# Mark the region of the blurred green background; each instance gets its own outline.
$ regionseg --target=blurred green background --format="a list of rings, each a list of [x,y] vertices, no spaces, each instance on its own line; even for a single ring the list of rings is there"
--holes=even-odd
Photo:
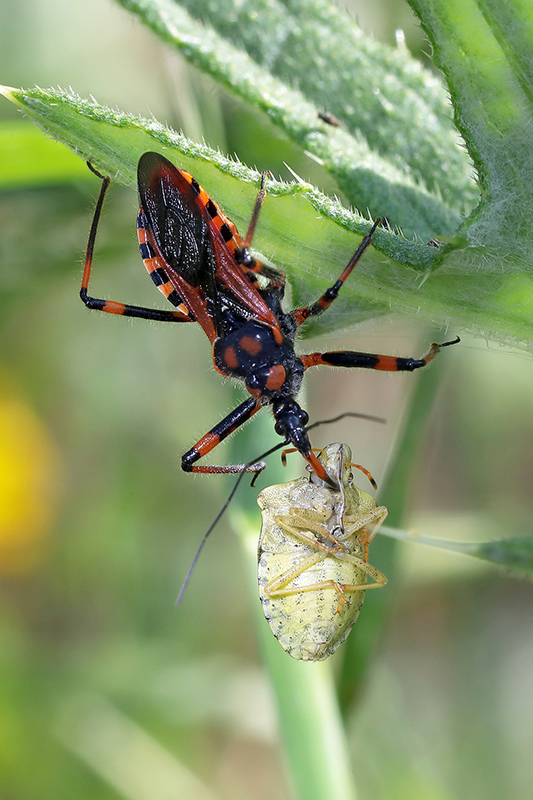
[[[0,106],[0,568],[2,581],[0,671],[0,797],[4,800],[126,798],[133,800],[290,797],[276,735],[275,707],[260,661],[244,563],[236,536],[222,522],[206,548],[180,610],[173,603],[196,547],[232,487],[233,479],[185,475],[179,468],[180,455],[244,396],[213,372],[207,340],[198,326],[166,326],[88,313],[78,299],[82,258],[99,183],[62,147],[49,142],[5,100]],[[361,797],[376,800],[525,798],[533,777],[532,586],[462,557],[404,544],[400,573],[388,587],[388,623],[357,703],[345,709],[351,751]],[[416,319],[386,318],[308,345],[313,350],[347,348],[416,356],[432,341],[462,335],[462,344],[443,353],[434,366],[444,377],[416,473],[411,477],[408,525],[425,534],[466,541],[531,534],[533,458],[532,379],[530,356],[461,331],[432,331]],[[188,67],[120,9],[102,0],[80,5],[53,0],[5,0],[0,7],[0,82],[14,86],[68,86],[105,104],[157,118],[246,162],[288,177],[283,162],[327,191],[334,191],[330,178],[239,102],[222,94],[211,80]],[[384,415],[387,426],[352,421],[315,432],[314,443],[345,441],[381,484],[416,377],[321,370],[307,376],[306,404],[313,421],[349,410]],[[139,258],[135,233],[135,193],[112,185],[99,234],[92,291],[96,295],[162,308]],[[410,10],[398,2],[346,3],[367,32],[393,45],[395,29],[402,28],[414,53],[425,45]],[[228,463],[231,451],[253,457],[277,441],[267,411],[251,425],[244,445],[236,437],[217,454],[217,463]],[[371,561],[380,569],[380,543],[375,543]],[[296,458],[283,480],[303,471]],[[274,467],[258,486],[281,477]],[[26,158],[40,169],[22,171]]]

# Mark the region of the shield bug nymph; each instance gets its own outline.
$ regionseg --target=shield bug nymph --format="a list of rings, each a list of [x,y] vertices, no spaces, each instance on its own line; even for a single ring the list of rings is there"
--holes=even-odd
[[[258,549],[258,577],[260,598],[265,616],[274,634],[282,646],[293,658],[314,661],[325,660],[344,642],[357,618],[367,589],[383,587],[387,581],[384,575],[368,563],[368,546],[387,515],[387,508],[378,505],[373,497],[355,485],[351,450],[346,444],[329,444],[317,457],[339,489],[334,489],[313,472],[307,477],[266,488],[258,495],[258,503],[262,510],[262,526]]]

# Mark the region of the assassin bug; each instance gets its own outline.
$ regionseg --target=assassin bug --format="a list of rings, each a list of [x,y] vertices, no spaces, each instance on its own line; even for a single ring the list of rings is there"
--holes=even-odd
[[[347,637],[358,617],[367,589],[382,587],[388,582],[384,575],[368,563],[368,546],[387,515],[387,510],[354,484],[353,468],[361,468],[351,463],[351,450],[346,444],[329,444],[317,457],[339,489],[335,490],[315,474],[262,490],[257,501],[262,511],[262,527],[258,547],[258,574],[259,594],[265,618],[282,647],[295,659],[318,661],[329,657]]]
[[[149,151],[141,156],[138,166],[138,186],[140,206],[137,222],[137,232],[142,259],[155,285],[175,307],[175,311],[161,311],[94,298],[87,295],[97,228],[103,203],[110,181],[89,164],[90,168],[102,181],[88,242],[80,297],[89,308],[115,314],[171,322],[198,322],[210,340],[215,368],[223,375],[243,380],[250,396],[200,439],[181,459],[184,471],[201,473],[258,472],[263,465],[198,466],[197,462],[265,405],[271,405],[277,433],[289,441],[305,458],[319,477],[331,486],[335,484],[313,451],[305,429],[309,417],[295,400],[306,368],[318,365],[411,371],[426,366],[443,347],[454,343],[432,344],[427,354],[420,359],[394,357],[346,351],[295,355],[294,344],[297,328],[309,318],[323,313],[336,298],[343,284],[369,245],[380,220],[376,220],[337,281],[314,304],[285,313],[281,306],[285,284],[284,274],[255,260],[249,250],[266,191],[264,173],[245,240],[241,238],[234,225],[188,172],[178,169],[162,155]]]

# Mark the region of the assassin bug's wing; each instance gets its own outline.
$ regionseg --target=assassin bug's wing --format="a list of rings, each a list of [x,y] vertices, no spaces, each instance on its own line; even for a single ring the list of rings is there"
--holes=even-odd
[[[245,316],[254,317],[276,328],[279,324],[259,292],[251,283],[233,254],[245,245],[235,227],[189,173],[178,169],[161,155],[149,151],[141,157],[138,167],[138,184],[141,208],[155,242],[155,246],[166,263],[163,268],[164,276],[174,287],[187,306],[205,330],[210,339],[214,338],[218,315],[225,302],[241,308]]]
[[[215,280],[216,262],[208,223],[197,208],[193,187],[171,163],[157,154],[149,152],[140,157],[138,168],[138,185],[140,204],[140,218],[144,217],[145,233],[148,245],[152,246],[147,255],[155,255],[158,280],[162,281],[159,287],[166,294],[165,285],[172,286],[192,314],[202,326],[210,339],[214,339],[216,335],[212,311],[216,306],[216,291]]]

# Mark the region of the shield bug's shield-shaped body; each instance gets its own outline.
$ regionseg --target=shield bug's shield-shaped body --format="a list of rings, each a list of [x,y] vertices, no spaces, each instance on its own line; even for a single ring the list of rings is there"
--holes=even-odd
[[[293,658],[314,661],[325,660],[344,642],[357,618],[364,599],[366,589],[382,587],[388,582],[381,573],[367,562],[369,544],[387,515],[387,508],[377,505],[373,498],[354,484],[350,448],[344,444],[329,444],[318,458],[340,489],[334,490],[314,473],[296,480],[266,488],[258,495],[258,503],[262,510],[262,526],[258,549],[258,577],[260,598],[265,616],[275,636],[283,647]]]

